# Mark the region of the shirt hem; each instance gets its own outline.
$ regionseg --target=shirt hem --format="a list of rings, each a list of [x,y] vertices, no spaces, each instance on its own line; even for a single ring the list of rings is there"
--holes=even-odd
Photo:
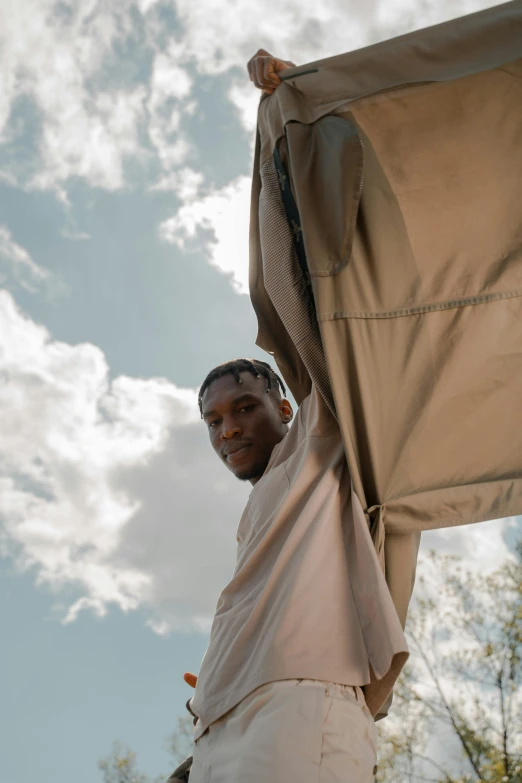
[[[207,728],[230,712],[236,707],[255,690],[269,683],[290,679],[306,679],[326,681],[343,685],[363,687],[371,683],[369,662],[364,673],[357,672],[339,675],[327,675],[323,674],[312,676],[308,673],[290,673],[280,676],[263,679],[252,678],[248,680],[236,698],[222,708],[217,706],[223,702],[220,698],[210,702],[210,707],[205,711],[210,715],[210,719],[205,720],[195,732],[194,741],[204,734]],[[214,716],[212,714],[215,709],[219,710],[219,714]]]

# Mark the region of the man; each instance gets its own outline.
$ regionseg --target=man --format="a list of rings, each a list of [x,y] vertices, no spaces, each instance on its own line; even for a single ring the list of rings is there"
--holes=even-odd
[[[361,508],[352,490],[338,426],[315,387],[294,415],[281,380],[267,363],[240,358],[213,369],[201,386],[199,398],[202,417],[208,428],[212,447],[229,470],[241,480],[254,485],[237,531],[238,555],[235,573],[219,597],[208,648],[198,677],[187,673],[184,680],[197,688],[188,708],[197,716],[191,783],[250,783],[296,781],[303,783],[371,783],[376,765],[376,731],[373,716],[387,696],[409,653],[400,624],[387,589]],[[354,580],[366,581],[366,613],[362,618],[354,600]],[[378,674],[378,684],[371,710],[360,687],[371,682],[371,668]]]
[[[512,204],[518,176],[520,109],[512,97],[520,75],[522,5],[516,2],[371,48],[317,62],[291,76],[274,101],[261,101],[252,192],[250,244],[251,296],[260,327],[256,344],[273,354],[300,407],[294,417],[277,377],[266,364],[242,359],[214,369],[202,385],[200,403],[214,449],[238,478],[254,485],[238,529],[237,563],[232,579],[221,594],[199,677],[186,673],[185,680],[197,689],[189,707],[197,719],[191,781],[370,781],[375,758],[373,717],[385,714],[384,704],[408,654],[400,623],[405,622],[421,530],[470,523],[520,513],[520,451],[513,422],[520,393],[520,287],[520,219]],[[253,85],[270,95],[279,87],[278,73],[291,66],[260,50],[247,65]],[[376,558],[376,547],[386,571],[387,588]],[[341,430],[352,474],[341,445]]]
[[[266,362],[238,358],[212,370],[202,384],[199,396],[200,413],[208,428],[211,445],[227,468],[239,479],[254,485],[237,530],[238,552],[234,575],[219,597],[208,646],[198,677],[187,672],[183,679],[197,690],[187,706],[195,718],[193,763],[190,772],[190,783],[289,783],[370,783],[375,773],[377,753],[374,717],[388,696],[408,656],[406,642],[372,543],[363,511],[353,490],[338,425],[315,386],[294,415],[281,379]],[[294,66],[259,50],[247,66],[254,86],[270,94],[281,81],[275,72]],[[184,764],[178,779],[186,779],[188,764]]]

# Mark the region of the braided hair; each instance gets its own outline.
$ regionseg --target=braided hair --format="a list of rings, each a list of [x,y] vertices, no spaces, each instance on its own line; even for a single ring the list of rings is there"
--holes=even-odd
[[[280,390],[285,397],[286,395],[286,390],[282,380],[274,371],[268,363],[255,359],[244,359],[240,358],[226,362],[216,367],[207,375],[200,388],[198,396],[198,402],[201,415],[203,418],[202,407],[202,399],[205,392],[213,381],[228,374],[232,375],[240,385],[242,383],[240,373],[245,371],[249,372],[258,378],[262,376],[267,380],[267,384],[266,393],[273,393],[280,397]]]

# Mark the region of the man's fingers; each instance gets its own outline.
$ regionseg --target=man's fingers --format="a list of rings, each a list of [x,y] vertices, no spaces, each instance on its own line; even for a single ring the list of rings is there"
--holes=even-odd
[[[253,82],[255,75],[255,67],[254,63],[257,57],[262,56],[266,56],[271,57],[270,53],[263,49],[259,49],[253,57],[249,61],[247,65],[247,69],[249,73],[250,78]]]
[[[266,86],[263,82],[264,78],[264,68],[265,66],[264,57],[257,57],[254,61],[254,82],[255,86],[261,89]]]
[[[247,66],[250,79],[254,84],[258,88],[269,94],[273,92],[275,88],[281,84],[281,80],[277,72],[296,66],[292,63],[283,61],[274,57],[263,50],[259,50],[249,62]]]
[[[276,86],[281,83],[281,81],[275,72],[275,58],[262,56],[264,57],[257,57],[255,61],[255,77],[254,82],[257,87],[270,94],[271,94]]]
[[[198,677],[195,675],[191,673],[187,672],[188,673],[184,673],[183,678],[184,676],[184,681],[192,687],[195,688],[197,683]]]
[[[281,83],[281,78],[277,75],[276,70],[281,70],[282,62],[272,58],[268,58],[265,62],[264,67],[264,71],[265,83],[271,81],[277,85]]]

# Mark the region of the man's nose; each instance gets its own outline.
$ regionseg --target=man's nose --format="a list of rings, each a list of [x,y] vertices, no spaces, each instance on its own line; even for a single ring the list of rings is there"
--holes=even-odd
[[[222,427],[221,438],[227,440],[235,437],[241,434],[242,431],[240,426],[235,423],[228,423],[224,422]]]

